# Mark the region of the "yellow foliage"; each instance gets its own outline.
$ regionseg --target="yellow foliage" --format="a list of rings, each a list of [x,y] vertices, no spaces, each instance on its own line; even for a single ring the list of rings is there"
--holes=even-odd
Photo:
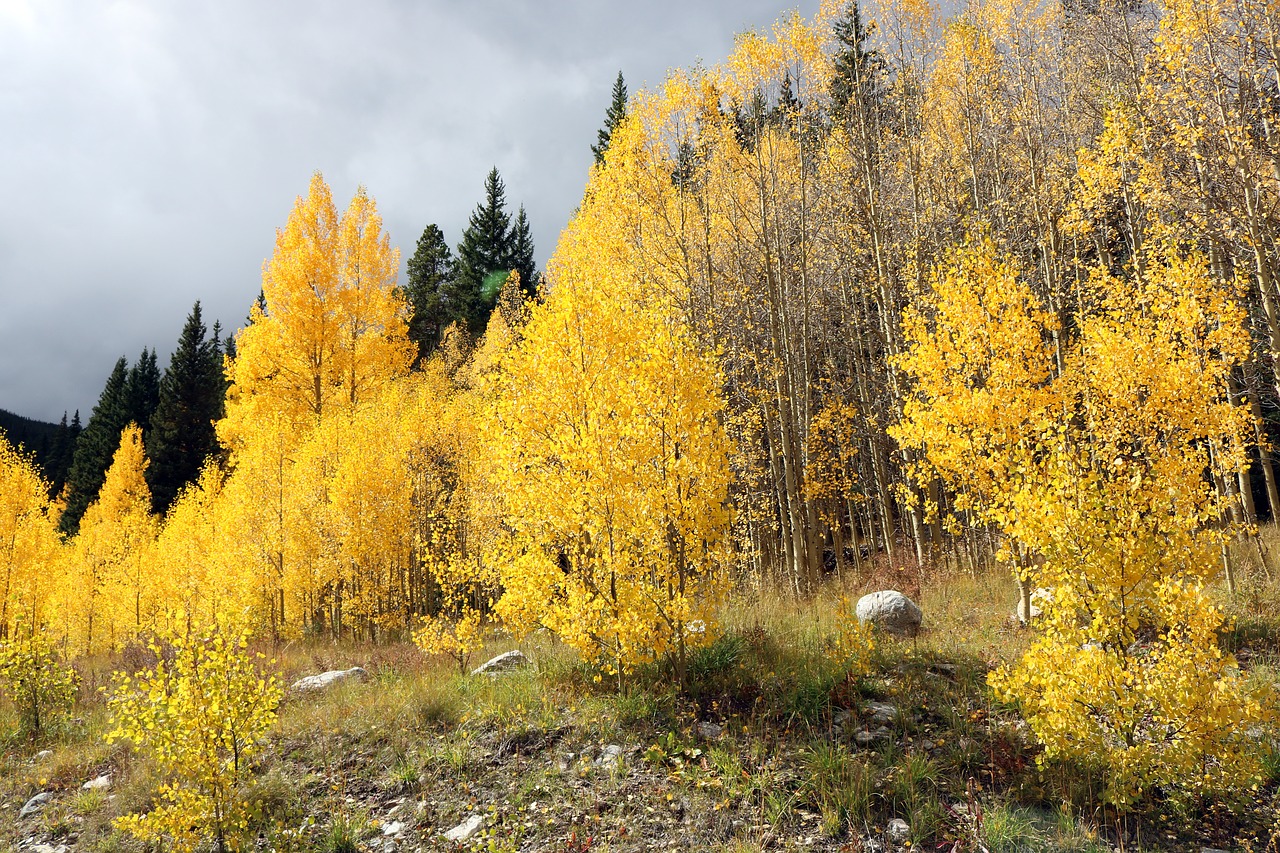
[[[60,608],[69,628],[73,648],[88,653],[117,648],[139,632],[155,627],[161,612],[160,590],[149,559],[159,527],[151,511],[151,498],[144,476],[148,464],[143,451],[141,430],[132,423],[122,431],[120,443],[96,501],[87,509],[70,553],[70,582],[61,589]]]
[[[990,682],[1004,698],[1021,702],[1048,757],[1071,756],[1106,768],[1111,800],[1128,805],[1150,785],[1200,787],[1213,783],[1239,783],[1253,763],[1238,733],[1259,718],[1259,702],[1245,691],[1232,662],[1216,648],[1222,617],[1200,590],[1215,573],[1213,554],[1225,533],[1213,526],[1226,506],[1203,475],[1244,466],[1241,436],[1249,426],[1247,410],[1234,404],[1228,391],[1230,372],[1247,354],[1248,343],[1234,285],[1211,277],[1202,260],[1173,252],[1147,256],[1141,273],[1123,278],[1098,270],[1091,279],[1089,307],[1059,364],[1048,341],[1058,326],[989,240],[962,248],[935,277],[932,304],[908,314],[904,326],[911,347],[899,362],[917,383],[894,435],[924,455],[926,469],[936,471],[970,501],[957,504],[1004,531],[1023,583],[1051,589],[1041,604],[1043,633],[1020,663],[994,672]]]
[[[160,789],[161,803],[145,814],[118,818],[115,825],[148,843],[169,842],[176,851],[194,851],[211,837],[220,849],[240,850],[252,846],[252,840],[244,837],[250,808],[239,785],[274,722],[283,691],[277,677],[260,675],[263,656],[249,656],[246,633],[215,628],[208,634],[178,634],[172,638],[172,657],[157,643],[152,648],[158,659],[153,667],[134,676],[117,674],[110,704],[115,725],[107,741],[128,740],[155,762],[165,780]]]
[[[49,615],[49,606],[60,580],[54,568],[58,565],[61,548],[56,529],[56,511],[47,498],[48,487],[31,461],[16,451],[0,432],[0,640],[15,635],[19,621],[31,628],[42,626]]]
[[[257,422],[276,414],[297,427],[310,426],[330,409],[350,409],[373,396],[385,382],[407,373],[414,351],[407,337],[407,305],[395,286],[399,262],[399,251],[391,248],[373,201],[361,187],[340,219],[321,174],[314,174],[307,197],[298,197],[284,229],[278,232],[274,256],[263,267],[263,304],[253,306],[249,326],[237,336],[237,357],[227,367],[234,384],[228,392],[226,417],[217,425],[223,444],[237,449],[251,437]]]
[[[719,420],[723,408],[717,370],[659,296],[643,297],[632,267],[618,262],[628,249],[596,206],[588,203],[562,239],[550,267],[551,291],[545,303],[535,306],[520,338],[489,379],[493,404],[484,417],[484,432],[492,460],[489,476],[510,535],[496,543],[489,563],[498,566],[504,592],[497,613],[517,631],[544,624],[589,658],[619,669],[674,651],[679,667],[686,647],[706,637],[706,625],[728,582],[718,556],[727,523],[728,443]]]
[[[20,625],[11,638],[0,642],[0,682],[19,712],[20,724],[23,732],[39,738],[61,717],[65,716],[73,706],[79,679],[76,671],[60,659],[47,630]]]

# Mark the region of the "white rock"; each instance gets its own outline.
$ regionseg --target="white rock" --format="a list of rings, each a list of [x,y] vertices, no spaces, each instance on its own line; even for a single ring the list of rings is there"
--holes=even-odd
[[[302,693],[320,691],[336,683],[352,679],[363,682],[368,680],[369,676],[366,670],[358,666],[345,670],[336,670],[305,677],[295,682],[291,687],[292,691]]]
[[[1023,603],[1020,598],[1015,608],[1014,614],[1018,621],[1024,624],[1042,615],[1042,606],[1052,600],[1052,590],[1048,588],[1037,588],[1030,594],[1029,615],[1025,610]]]
[[[393,821],[383,825],[382,832],[384,836],[394,836],[404,832],[404,824],[399,821]]]
[[[622,750],[621,746],[615,744],[605,745],[600,755],[595,762],[596,766],[612,769],[619,767],[623,764]]]
[[[61,844],[56,847],[42,843],[35,845],[32,849],[32,853],[68,853],[69,848],[65,844]]]
[[[719,738],[723,731],[723,727],[715,723],[707,721],[698,722],[697,728],[698,734],[705,739],[712,740]]]
[[[39,751],[34,757],[34,760],[38,762],[50,757],[53,755],[53,751],[48,749]]]
[[[108,790],[111,786],[111,778],[109,774],[104,774],[88,781],[82,785],[82,790],[90,791],[99,790]]]
[[[922,611],[912,600],[900,592],[892,590],[884,590],[867,594],[859,599],[856,605],[855,613],[860,623],[869,623],[895,636],[916,636],[922,623]]]
[[[910,835],[910,828],[906,821],[899,818],[895,818],[889,822],[886,828],[886,834],[891,843],[897,844],[901,844],[909,839]]]
[[[473,815],[444,834],[444,838],[449,841],[460,842],[470,839],[480,828],[483,822],[483,817],[480,815]]]
[[[512,650],[492,658],[472,671],[472,675],[486,675],[495,676],[522,668],[529,665],[529,659],[519,650]]]
[[[42,792],[30,798],[24,805],[20,811],[19,818],[24,818],[41,810],[52,798],[52,792]]]

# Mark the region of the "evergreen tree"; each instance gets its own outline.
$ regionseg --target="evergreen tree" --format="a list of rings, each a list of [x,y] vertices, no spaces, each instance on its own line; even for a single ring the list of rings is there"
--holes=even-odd
[[[166,512],[182,487],[196,479],[206,460],[219,450],[213,423],[221,416],[226,383],[222,367],[220,343],[216,334],[208,340],[198,300],[190,312],[169,365],[159,385],[159,404],[155,411],[147,447],[150,463],[146,475],[155,512]]]
[[[605,153],[609,146],[613,132],[626,117],[628,94],[623,75],[620,70],[612,90],[611,102],[606,112],[605,124],[598,132],[598,141],[591,148],[597,164],[603,164],[605,160]]]
[[[51,443],[49,453],[44,465],[45,476],[49,483],[49,497],[54,500],[60,495],[65,484],[74,449],[74,441],[71,427],[68,422],[67,413],[64,411],[57,430]],[[77,433],[79,428],[77,419],[76,428]]]
[[[159,402],[160,378],[156,353],[144,348],[138,360],[129,371],[126,386],[126,392],[128,411],[128,420],[137,424],[145,434],[150,430],[152,417]]]
[[[851,0],[842,15],[834,22],[833,29],[838,46],[834,59],[835,71],[831,86],[833,115],[843,122],[853,120],[855,115],[851,110],[851,103],[866,110],[879,99],[880,60],[874,51],[868,48],[869,31],[864,23],[856,0]]]
[[[458,249],[456,275],[444,286],[444,296],[450,317],[465,321],[471,332],[478,335],[483,332],[500,288],[512,266],[512,236],[510,219],[506,211],[505,188],[495,166],[487,176],[485,183],[485,201],[477,205],[471,216]]]
[[[405,294],[412,311],[409,327],[409,337],[418,345],[418,358],[425,358],[436,348],[445,327],[459,317],[454,316],[446,299],[446,290],[455,273],[455,262],[443,233],[435,223],[427,225],[417,243],[417,248],[407,264],[408,283]]]
[[[530,297],[536,297],[539,284],[534,259],[534,246],[525,208],[521,204],[512,230],[510,268],[519,272],[521,289]]]
[[[225,396],[232,383],[226,372],[226,359],[234,360],[236,355],[235,340],[233,335],[222,336],[222,329],[220,321],[215,321],[210,340],[214,347],[217,369],[222,382],[222,392],[215,420],[221,419],[225,413]]]
[[[93,410],[88,422],[76,443],[72,464],[67,476],[68,495],[66,508],[60,522],[60,528],[64,533],[73,534],[78,531],[80,519],[96,497],[105,479],[105,474],[118,447],[121,433],[130,420],[128,393],[128,362],[122,355],[116,363]]]

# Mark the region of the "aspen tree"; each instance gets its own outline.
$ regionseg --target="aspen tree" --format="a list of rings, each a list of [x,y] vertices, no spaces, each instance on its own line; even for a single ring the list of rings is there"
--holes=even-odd
[[[62,548],[57,536],[56,509],[48,500],[47,487],[31,460],[21,454],[0,433],[0,641],[14,637],[21,622],[30,632],[38,629],[52,615],[49,611],[51,597],[63,581],[53,568],[59,565],[58,555]]]

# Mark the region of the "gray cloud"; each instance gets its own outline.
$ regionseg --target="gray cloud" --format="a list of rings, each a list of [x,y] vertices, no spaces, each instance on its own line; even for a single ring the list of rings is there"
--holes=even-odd
[[[324,172],[341,206],[362,183],[376,199],[392,241],[407,258],[426,223],[436,222],[456,245],[491,165],[500,168],[511,205],[526,204],[542,266],[579,198],[615,74],[622,69],[632,90],[659,83],[669,69],[726,56],[736,32],[771,24],[782,13],[773,0],[664,0],[648,3],[563,2],[258,2],[239,0],[197,3],[0,0],[0,407],[51,421],[78,407],[85,419],[116,357],[158,346],[163,365],[193,301],[202,299],[207,319],[238,327],[259,289],[261,264],[273,249],[274,235],[315,168]],[[799,11],[812,15],[818,2],[807,0]]]

